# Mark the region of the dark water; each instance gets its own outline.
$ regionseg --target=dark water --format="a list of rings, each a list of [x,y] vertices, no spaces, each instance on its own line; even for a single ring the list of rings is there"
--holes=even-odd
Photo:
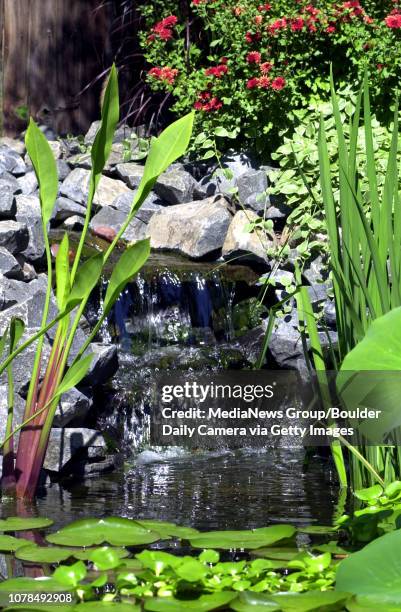
[[[152,518],[170,521],[204,530],[219,529],[240,529],[255,528],[281,522],[297,525],[332,523],[338,496],[338,491],[331,463],[325,458],[315,456],[310,458],[308,467],[304,468],[304,452],[299,449],[279,450],[258,452],[245,449],[239,452],[223,454],[205,454],[194,457],[172,449],[161,455],[164,461],[137,465],[132,461],[113,474],[68,487],[52,486],[41,495],[32,511],[36,514],[52,518],[58,527],[76,519],[91,516],[107,516],[116,515],[134,518]],[[3,513],[13,514],[13,506],[3,505]]]

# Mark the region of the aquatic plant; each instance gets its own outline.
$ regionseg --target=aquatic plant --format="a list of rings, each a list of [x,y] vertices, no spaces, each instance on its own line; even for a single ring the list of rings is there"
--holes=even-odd
[[[49,143],[32,119],[26,134],[26,147],[38,180],[48,279],[46,298],[44,303],[41,329],[33,336],[21,343],[24,330],[23,323],[18,320],[12,321],[0,344],[0,350],[9,345],[9,354],[0,367],[0,374],[6,370],[8,375],[9,407],[6,436],[3,444],[4,454],[2,490],[14,493],[20,498],[34,498],[36,491],[40,472],[44,459],[55,412],[61,395],[81,381],[87,375],[93,356],[86,350],[126,284],[142,267],[150,252],[149,240],[145,239],[128,245],[117,262],[112,272],[104,301],[103,314],[74,359],[70,358],[72,345],[90,295],[100,278],[104,267],[125,231],[151,190],[158,176],[186,150],[192,132],[193,114],[189,114],[169,126],[151,145],[145,166],[142,180],[135,194],[131,208],[125,222],[107,250],[83,261],[82,256],[90,221],[94,197],[111,149],[114,134],[119,118],[119,98],[117,70],[112,67],[104,97],[100,126],[91,150],[91,166],[85,222],[71,267],[69,260],[69,239],[66,233],[57,252],[54,272],[48,232],[48,226],[58,193],[58,180],[56,164]],[[22,422],[16,427],[13,421],[12,361],[27,347],[37,340],[34,364]],[[44,334],[57,324],[50,355],[46,362],[43,349]],[[54,283],[58,313],[52,321],[48,321]],[[16,431],[20,431],[18,447],[14,461],[13,441]]]

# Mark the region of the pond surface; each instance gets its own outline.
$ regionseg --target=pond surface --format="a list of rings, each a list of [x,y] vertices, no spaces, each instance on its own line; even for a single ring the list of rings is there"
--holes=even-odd
[[[302,449],[277,449],[260,452],[245,449],[234,453],[207,453],[196,456],[170,449],[160,456],[163,461],[135,465],[134,460],[110,475],[86,480],[84,484],[62,487],[55,485],[45,491],[32,509],[33,513],[52,518],[58,527],[76,519],[91,516],[107,516],[116,515],[134,518],[152,518],[170,521],[204,530],[223,529],[242,529],[255,528],[281,522],[297,525],[316,524],[331,524],[338,496],[338,489],[331,464],[325,457],[312,456],[307,467],[303,469],[304,453]],[[11,506],[3,506],[3,513],[13,514],[15,509]],[[147,461],[150,454],[141,456],[140,460]]]

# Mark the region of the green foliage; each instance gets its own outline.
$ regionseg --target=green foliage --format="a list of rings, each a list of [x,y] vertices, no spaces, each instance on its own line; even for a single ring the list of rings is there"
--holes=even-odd
[[[191,545],[197,548],[209,548],[232,549],[237,548],[254,549],[273,544],[285,538],[290,538],[294,535],[295,531],[293,527],[289,525],[275,525],[270,527],[257,529],[250,531],[228,531],[203,533],[190,538]]]
[[[10,518],[0,520],[0,532],[11,532],[24,531],[36,529],[42,529],[51,526],[54,522],[50,519],[40,517],[36,518],[8,517]]]

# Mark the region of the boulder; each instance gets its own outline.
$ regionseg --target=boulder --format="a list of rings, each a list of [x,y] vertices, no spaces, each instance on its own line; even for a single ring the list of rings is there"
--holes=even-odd
[[[66,218],[63,223],[61,227],[67,230],[68,231],[79,231],[83,229],[84,225],[84,218],[81,216],[77,215],[73,215],[73,216]]]
[[[172,169],[162,174],[155,183],[153,190],[160,198],[170,204],[179,204],[201,199],[206,197],[206,192],[189,173],[182,169]]]
[[[326,325],[332,329],[336,329],[337,323],[336,314],[336,310],[334,301],[328,300],[324,306],[323,313],[324,321]]]
[[[95,120],[90,126],[85,136],[84,141],[85,145],[92,145],[95,139],[97,133],[99,129],[101,122],[100,120]]]
[[[17,222],[23,223],[28,227],[29,235],[29,242],[26,248],[20,252],[30,261],[34,262],[41,259],[44,255],[45,249],[42,227],[41,208],[39,198],[33,195],[27,196],[19,194],[16,198],[16,208],[17,206],[16,218]]]
[[[5,147],[13,150],[14,151],[18,154],[22,156],[25,154],[26,150],[25,144],[23,141],[14,139],[6,136],[2,136],[4,137],[0,137],[0,147]]]
[[[229,260],[237,257],[241,257],[241,263],[260,263],[264,264],[268,263],[267,249],[272,247],[273,244],[260,229],[252,232],[246,231],[247,225],[257,219],[258,215],[252,211],[238,211],[235,215],[230,225],[223,245],[222,254],[225,259]]]
[[[283,203],[270,204],[270,205],[266,211],[265,218],[273,220],[275,222],[282,221],[288,218],[293,209]],[[271,197],[270,200],[271,202]]]
[[[111,242],[117,234],[125,222],[127,217],[127,213],[108,207],[100,210],[92,219],[90,223],[90,228],[95,235],[102,237]],[[137,241],[143,238],[147,235],[147,225],[137,218],[134,218],[130,223],[123,235],[123,239],[129,242]]]
[[[95,386],[103,383],[112,377],[118,371],[118,353],[116,345],[97,343],[91,343],[88,349],[88,353],[93,353],[94,355],[89,372],[80,384],[85,385]]]
[[[153,214],[162,209],[161,201],[155,194],[151,192],[138,211],[135,217],[144,223],[148,223]],[[118,196],[112,205],[113,207],[127,215],[131,209],[134,193],[130,192]]]
[[[14,195],[20,193],[21,193],[21,187],[18,181],[18,179],[11,174],[6,172],[6,173],[1,174],[0,181],[0,193],[3,193],[4,190],[10,190]]]
[[[58,177],[60,182],[64,181],[70,173],[71,169],[67,162],[62,159],[58,160],[57,161],[57,167]]]
[[[6,184],[3,187],[0,192],[0,218],[10,219],[15,216],[16,210],[16,206],[13,192],[12,187]]]
[[[144,166],[136,163],[131,162],[127,162],[116,165],[116,169],[117,175],[132,189],[136,189],[139,185],[141,181],[143,174],[144,170]]]
[[[56,201],[56,203],[53,211],[52,220],[56,222],[61,222],[70,217],[76,215],[83,217],[85,217],[86,212],[86,208],[80,204],[68,198],[64,197],[59,197]]]
[[[13,281],[4,277],[0,277],[0,304],[2,304],[2,310],[0,313],[0,335],[3,334],[12,317],[17,317],[23,320],[27,328],[40,328],[42,319],[42,315],[47,285],[47,276],[42,274],[30,282]],[[49,318],[54,318],[58,312],[53,298],[50,305]]]
[[[154,214],[150,220],[148,228],[151,239],[151,246],[155,249],[177,251],[192,258],[197,259],[213,254],[222,248],[231,219],[227,201],[221,197],[213,197],[204,200],[167,207]]]
[[[81,428],[52,428],[43,469],[53,472],[61,472],[68,469],[68,463],[72,460],[76,460],[86,456],[89,448],[98,447],[106,451],[106,443],[101,433],[93,429]]]
[[[67,149],[66,148],[62,142],[58,140],[49,140],[48,143],[52,151],[53,155],[56,160],[59,160],[65,157],[67,153]]]
[[[258,213],[261,213],[270,206],[269,198],[266,192],[268,184],[266,173],[262,170],[255,170],[251,169],[246,171],[237,178],[238,197],[242,206],[252,209]]]
[[[31,171],[23,176],[18,178],[18,184],[20,185],[21,191],[23,195],[29,195],[34,194],[38,187],[38,182],[34,171]]]
[[[80,168],[76,168],[71,172],[63,182],[60,189],[60,194],[85,206],[86,206],[89,188],[90,171]],[[130,191],[126,184],[122,181],[105,176],[101,177],[94,200],[94,205],[101,208],[111,206],[117,197],[122,194]]]
[[[22,270],[20,265],[16,258],[4,247],[0,247],[0,274],[9,279],[21,279],[22,275]]]
[[[12,174],[15,176],[20,176],[26,173],[26,165],[24,161],[20,155],[14,150],[10,148],[5,146],[0,146],[0,175],[6,172]]]
[[[0,246],[6,248],[10,253],[14,254],[23,252],[28,246],[30,237],[27,225],[28,224],[15,221],[6,221],[0,221]]]
[[[88,414],[92,405],[91,399],[77,389],[72,387],[68,392],[63,394],[58,406],[53,423],[53,427],[65,427],[72,424],[75,426],[80,425]]]
[[[216,168],[201,179],[200,184],[209,196],[219,192],[228,195],[236,188],[238,178],[250,169],[255,169],[255,165],[249,156],[245,153],[240,153],[230,152],[222,157],[220,161],[222,168]]]

